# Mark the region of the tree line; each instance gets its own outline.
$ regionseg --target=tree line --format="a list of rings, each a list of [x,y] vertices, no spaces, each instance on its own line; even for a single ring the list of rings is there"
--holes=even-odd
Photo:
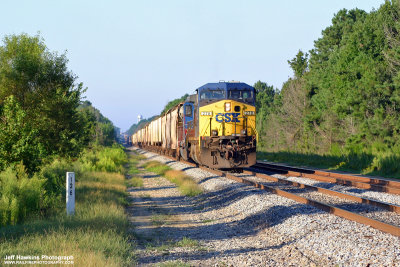
[[[398,1],[387,1],[378,8],[368,13],[360,9],[340,10],[332,19],[332,24],[322,31],[322,37],[314,42],[314,48],[306,53],[300,50],[294,58],[288,61],[295,75],[284,83],[280,90],[260,81],[254,85],[257,91],[258,128],[260,137],[260,146],[263,151],[273,152],[286,151],[299,153],[338,156],[350,168],[375,170],[383,167],[384,162],[394,162],[393,157],[400,154],[400,22],[400,6]],[[345,159],[357,155],[365,159],[361,166],[350,166],[351,162]]]

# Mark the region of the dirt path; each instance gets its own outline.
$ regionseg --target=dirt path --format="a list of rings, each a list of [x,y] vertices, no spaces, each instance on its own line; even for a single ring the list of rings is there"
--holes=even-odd
[[[185,233],[185,228],[195,227],[197,222],[191,219],[190,212],[193,203],[190,199],[183,197],[174,185],[164,178],[139,168],[141,172],[139,175],[143,178],[143,188],[129,188],[131,203],[129,210],[132,230],[138,241],[137,248],[137,262],[139,266],[151,265],[163,262],[180,260],[174,263],[180,264],[187,260],[186,254],[190,258],[190,254],[204,249],[197,241],[188,237]]]

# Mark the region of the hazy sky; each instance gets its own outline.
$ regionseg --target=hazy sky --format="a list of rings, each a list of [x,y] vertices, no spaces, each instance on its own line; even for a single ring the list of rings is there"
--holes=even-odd
[[[188,93],[193,93],[195,89],[206,83],[233,80],[245,82],[251,85],[260,80],[278,88],[293,74],[286,61],[295,56],[298,50],[309,51],[313,46],[313,41],[320,37],[323,29],[330,25],[332,16],[343,8],[351,9],[356,7],[368,11],[378,8],[385,1],[371,0],[306,0],[302,1],[290,0],[250,0],[244,1],[226,0],[188,0],[174,1],[170,0],[114,1],[35,0],[19,1],[6,1],[1,2],[0,35],[26,33],[34,35],[39,31],[49,49],[61,53],[66,51],[70,69],[75,73],[88,89],[86,96],[103,114],[124,130],[137,121],[137,115],[141,114],[146,118],[159,113],[168,101]]]

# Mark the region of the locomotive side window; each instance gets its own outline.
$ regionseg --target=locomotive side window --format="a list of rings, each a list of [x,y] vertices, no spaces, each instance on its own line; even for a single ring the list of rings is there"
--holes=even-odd
[[[190,105],[186,105],[185,108],[185,116],[190,117],[192,117],[192,107]]]

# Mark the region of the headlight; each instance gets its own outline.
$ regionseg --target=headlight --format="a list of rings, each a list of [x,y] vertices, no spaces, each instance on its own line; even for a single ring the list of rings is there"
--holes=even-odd
[[[231,109],[231,103],[230,102],[226,102],[225,105],[225,111],[230,111]]]

